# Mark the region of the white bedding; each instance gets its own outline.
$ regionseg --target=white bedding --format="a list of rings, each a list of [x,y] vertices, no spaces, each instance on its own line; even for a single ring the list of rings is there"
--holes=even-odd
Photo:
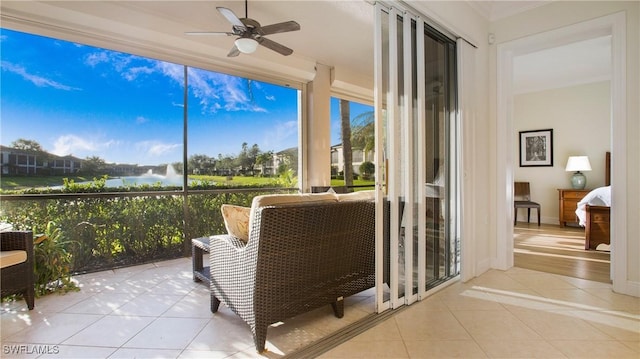
[[[579,223],[582,227],[586,225],[586,204],[600,206],[604,206],[611,207],[611,186],[606,186],[597,188],[588,193],[582,200],[577,203],[577,208],[575,212],[579,219]]]

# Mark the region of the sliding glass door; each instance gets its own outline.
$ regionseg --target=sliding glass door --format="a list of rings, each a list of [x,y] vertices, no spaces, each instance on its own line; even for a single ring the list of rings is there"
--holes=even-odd
[[[458,170],[459,166],[456,70],[456,42],[431,27],[420,18],[405,10],[385,7],[379,3],[376,8],[376,64],[375,81],[376,128],[378,173],[384,174],[384,178],[378,178],[378,249],[378,298],[378,310],[401,306],[422,299],[428,290],[459,274],[459,201]]]

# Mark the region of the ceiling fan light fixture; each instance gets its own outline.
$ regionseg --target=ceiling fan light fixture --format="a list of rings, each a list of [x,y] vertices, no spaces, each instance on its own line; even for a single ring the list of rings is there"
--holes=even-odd
[[[256,51],[256,50],[258,46],[258,42],[255,40],[251,38],[239,38],[235,40],[235,45],[239,51],[246,54],[250,54]]]

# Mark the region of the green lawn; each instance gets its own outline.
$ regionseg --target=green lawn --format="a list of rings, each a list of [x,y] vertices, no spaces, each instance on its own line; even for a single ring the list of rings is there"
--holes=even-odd
[[[251,184],[261,185],[265,185],[276,182],[277,178],[273,177],[266,177],[234,176],[230,181],[224,176],[195,175],[190,175],[189,179],[193,180],[214,182],[223,184],[234,185],[240,185],[245,186]]]
[[[63,185],[63,179],[68,178],[76,183],[94,180],[92,177],[76,176],[72,177],[66,176],[2,176],[0,179],[0,188],[3,190],[17,190],[42,187],[59,186]],[[215,176],[193,175],[188,178],[195,180],[214,182],[223,184],[245,186],[250,184],[263,185],[267,185],[276,181],[276,178],[250,177],[236,176],[229,180],[224,176]]]
[[[359,179],[353,181],[353,185],[356,186],[369,186],[373,187],[375,185],[375,181],[373,180],[365,180]],[[332,179],[331,182],[331,186],[344,186],[344,180]],[[368,189],[374,189],[372,188],[364,188],[365,190]]]
[[[0,179],[0,188],[3,190],[18,190],[30,188],[57,186],[63,185],[63,179],[68,178],[78,183],[92,180],[94,178],[79,176],[72,177],[66,176],[2,176]],[[247,186],[252,184],[264,186],[275,182],[278,178],[258,177],[254,177],[234,176],[230,181],[224,176],[193,175],[188,178],[195,180],[214,182],[229,185]],[[354,181],[355,186],[365,185],[370,186],[374,186],[374,181],[367,181],[359,179]],[[333,186],[343,186],[345,181],[333,179],[330,184]]]
[[[18,190],[31,188],[55,186],[59,186],[63,185],[63,179],[68,178],[73,180],[77,183],[91,180],[94,179],[90,177],[76,176],[72,177],[66,176],[2,176],[0,179],[0,188],[3,190]]]

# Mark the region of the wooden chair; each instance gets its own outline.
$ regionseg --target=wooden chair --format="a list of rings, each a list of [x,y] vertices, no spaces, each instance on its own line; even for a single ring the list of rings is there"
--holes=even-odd
[[[538,226],[540,226],[541,208],[540,204],[536,202],[531,201],[530,194],[530,182],[514,182],[514,227],[517,221],[518,208],[527,208],[527,218],[528,224],[530,221],[531,208],[537,209],[538,219]]]

